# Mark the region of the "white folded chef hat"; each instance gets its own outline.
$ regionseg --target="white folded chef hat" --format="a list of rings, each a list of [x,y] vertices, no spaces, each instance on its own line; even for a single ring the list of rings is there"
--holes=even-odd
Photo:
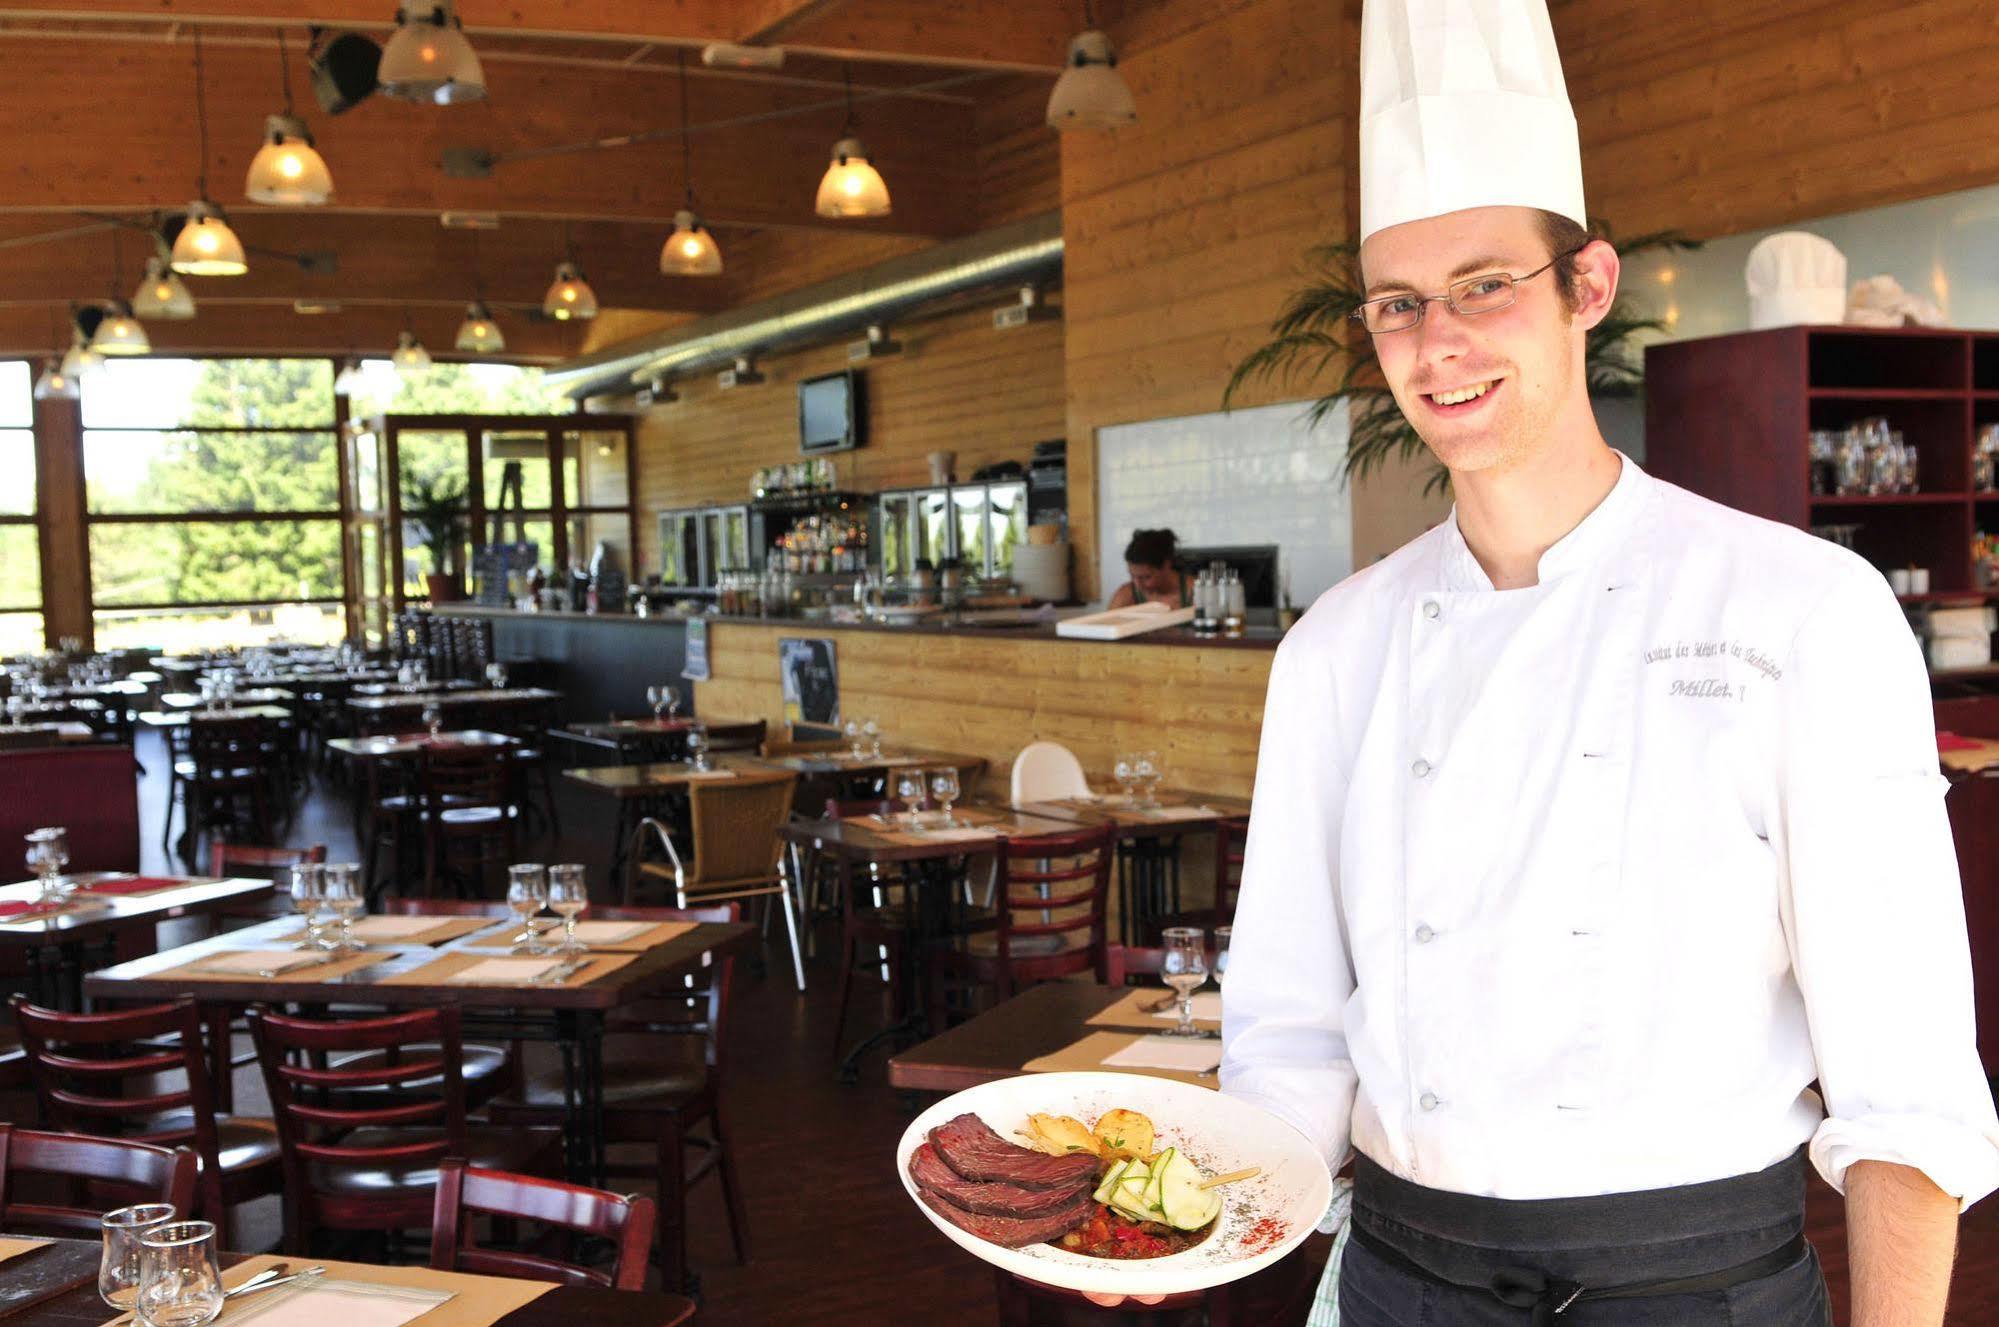
[[[1577,130],[1545,0],[1366,0],[1362,20],[1360,149],[1361,239],[1392,225],[1479,206],[1514,205],[1552,211],[1587,227]]]
[[[1831,241],[1810,232],[1788,231],[1769,235],[1751,249],[1744,272],[1750,301],[1750,327],[1757,329],[1803,324],[1839,324],[1847,309],[1846,257]]]

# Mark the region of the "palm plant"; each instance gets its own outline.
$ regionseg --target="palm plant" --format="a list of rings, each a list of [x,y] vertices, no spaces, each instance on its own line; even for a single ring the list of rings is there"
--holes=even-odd
[[[415,530],[418,539],[429,553],[433,575],[455,576],[458,553],[469,531],[469,511],[466,482],[438,476],[415,476],[407,479],[403,487],[401,509],[404,522]]]
[[[1420,437],[1401,412],[1381,374],[1371,338],[1350,317],[1366,297],[1356,242],[1340,241],[1315,247],[1307,254],[1313,272],[1309,284],[1294,293],[1271,326],[1271,339],[1237,364],[1223,395],[1223,410],[1231,409],[1239,392],[1254,382],[1333,379],[1331,387],[1312,402],[1307,418],[1314,427],[1343,402],[1349,407],[1349,431],[1343,478],[1350,484],[1392,458],[1413,459],[1427,450]],[[1642,362],[1635,339],[1642,332],[1666,330],[1664,322],[1641,313],[1621,294],[1604,320],[1587,334],[1585,372],[1592,397],[1633,397],[1642,393]],[[1700,243],[1672,230],[1643,235],[1615,246],[1623,259],[1648,250],[1690,250]],[[1449,490],[1449,470],[1436,462],[1426,480],[1424,494]],[[1609,228],[1599,221],[1592,228],[1598,237],[1611,240]]]

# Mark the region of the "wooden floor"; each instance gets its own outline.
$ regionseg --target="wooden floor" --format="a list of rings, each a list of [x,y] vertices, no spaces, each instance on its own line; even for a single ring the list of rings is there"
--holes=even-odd
[[[703,1327],[774,1327],[778,1324],[944,1324],[978,1327],[997,1321],[991,1279],[985,1268],[947,1242],[910,1204],[893,1173],[892,1155],[910,1113],[887,1086],[880,1056],[868,1062],[861,1086],[843,1087],[834,1082],[830,1043],[835,973],[829,945],[808,972],[809,990],[795,992],[781,930],[772,936],[765,975],[746,974],[741,983],[727,1101],[749,1205],[753,1263],[743,1268],[732,1263],[719,1195],[712,1182],[695,1191],[689,1252],[701,1278]],[[1964,1220],[1949,1322],[1967,1327],[1999,1327],[1999,1197],[1975,1206]],[[566,794],[560,806],[565,833],[559,843],[536,845],[535,859],[585,861],[595,887],[606,888],[610,819],[603,809]],[[1840,1323],[1847,1321],[1844,1227],[1840,1198],[1814,1179],[1807,1230],[1825,1263]],[[353,853],[350,819],[337,793],[316,785],[286,841],[327,843],[336,860]],[[160,751],[142,744],[139,754],[151,775],[141,783],[147,870],[182,869],[159,849]],[[1186,1321],[1182,1318],[1081,1310],[1059,1321],[1128,1325]],[[275,1199],[246,1210],[245,1236],[276,1240]],[[878,1002],[860,1001],[849,1027],[882,1014]],[[259,1086],[240,1079],[244,1110],[262,1101]],[[1325,1240],[1314,1240],[1304,1255],[1324,1259]]]

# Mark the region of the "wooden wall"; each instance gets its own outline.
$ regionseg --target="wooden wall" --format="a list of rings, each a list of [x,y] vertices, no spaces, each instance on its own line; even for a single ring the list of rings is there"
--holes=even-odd
[[[1160,751],[1168,783],[1214,793],[1248,795],[1252,783],[1262,704],[1272,652],[1266,649],[995,639],[836,628],[815,622],[773,626],[715,622],[710,629],[711,680],[696,684],[696,712],[735,718],[765,718],[780,732],[782,713],[777,640],[783,636],[830,636],[835,642],[842,715],[878,718],[888,742],[985,756],[990,763],[989,789],[1003,793],[1014,755],[1032,739],[1055,740],[1071,748],[1092,775],[1105,776],[1118,749],[1143,746]]]

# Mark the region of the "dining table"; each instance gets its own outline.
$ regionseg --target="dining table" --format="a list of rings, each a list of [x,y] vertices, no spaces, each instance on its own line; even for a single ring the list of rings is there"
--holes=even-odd
[[[138,724],[149,728],[170,729],[187,727],[196,718],[207,720],[263,719],[270,721],[281,721],[290,717],[290,711],[283,706],[270,704],[241,704],[211,709],[142,712],[137,717]]]
[[[293,701],[297,698],[292,690],[271,686],[241,688],[227,697],[232,706],[282,705]],[[193,710],[210,703],[210,697],[188,692],[165,692],[158,697],[158,702],[163,708],[171,710]]]
[[[265,1296],[292,1295],[301,1313],[311,1290],[338,1290],[344,1285],[391,1287],[451,1296],[408,1322],[421,1327],[434,1320],[455,1327],[570,1327],[585,1321],[596,1327],[677,1327],[695,1318],[695,1301],[679,1294],[554,1284],[405,1265],[392,1267],[292,1257],[282,1260],[295,1268],[310,1265],[326,1267],[316,1286],[296,1285],[230,1299],[215,1323],[222,1327],[277,1311]],[[103,1303],[96,1286],[102,1246],[96,1241],[54,1237],[0,1259],[0,1323],[33,1323],[35,1327],[103,1327],[119,1316]],[[275,1256],[224,1252],[219,1255],[225,1288],[232,1288],[281,1262]],[[0,1233],[0,1243],[14,1242]],[[339,1312],[338,1302],[325,1312]]]
[[[32,746],[70,745],[92,741],[97,734],[89,724],[75,720],[49,720],[36,722],[16,723],[0,722],[0,750]]]
[[[745,753],[725,753],[710,758],[708,770],[697,770],[689,761],[670,761],[561,770],[564,782],[596,798],[612,800],[615,810],[610,875],[614,882],[624,878],[632,834],[646,817],[663,817],[679,823],[678,811],[684,810],[688,788],[696,781],[722,779],[774,782],[794,777],[773,763]]]
[[[188,876],[147,876],[118,872],[77,872],[61,878],[78,886],[68,898],[44,904],[37,880],[0,885],[0,950],[13,950],[26,958],[31,996],[37,1003],[72,1011],[82,1008],[82,974],[95,959],[112,960],[124,949],[149,945],[157,923],[187,917],[212,916],[271,895],[274,885],[267,879]]]
[[[1112,825],[1118,840],[1118,916],[1120,940],[1126,944],[1140,943],[1155,922],[1182,912],[1179,840],[1187,833],[1213,833],[1221,821],[1247,818],[1251,805],[1247,798],[1175,788],[1157,790],[1143,799],[1127,791],[1094,788],[1079,796],[1021,803],[1023,811],[1086,826]]]
[[[83,991],[94,1002],[139,1003],[191,996],[210,1018],[254,1004],[369,1006],[389,1009],[459,1007],[467,1038],[546,1041],[563,1047],[564,1091],[569,1127],[564,1130],[565,1159],[571,1179],[602,1187],[605,1175],[603,1040],[607,1013],[670,988],[709,959],[745,949],[757,934],[756,927],[737,923],[683,923],[659,928],[627,949],[606,943],[577,957],[584,965],[571,972],[555,960],[509,960],[509,942],[521,923],[512,917],[479,919],[486,924],[466,932],[462,914],[438,915],[434,936],[410,932],[403,917],[371,919],[389,933],[350,952],[301,952],[301,919],[282,917],[89,973]],[[262,970],[236,955],[273,955]],[[538,975],[510,963],[541,963]]]
[[[544,688],[528,687],[502,689],[476,688],[433,690],[350,696],[346,703],[349,708],[363,714],[378,714],[422,709],[433,704],[447,710],[455,706],[531,704],[559,700],[562,693]]]
[[[697,727],[703,729],[712,745],[727,748],[745,748],[760,741],[767,728],[765,721],[691,716],[616,718],[601,722],[572,722],[551,730],[551,734],[581,747],[612,751],[621,761],[645,754],[678,754],[685,735]]]

